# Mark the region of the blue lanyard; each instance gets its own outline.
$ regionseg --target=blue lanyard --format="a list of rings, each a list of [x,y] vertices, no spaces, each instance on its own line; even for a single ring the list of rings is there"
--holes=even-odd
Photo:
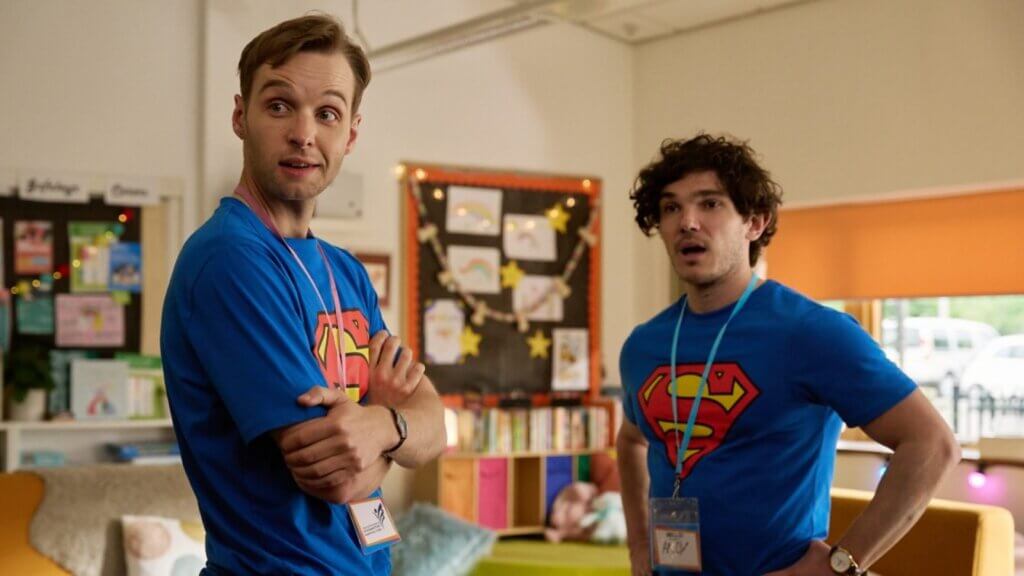
[[[719,347],[729,324],[744,306],[755,288],[759,280],[757,275],[753,274],[745,290],[735,305],[731,313],[719,331],[708,356],[690,412],[682,442],[679,442],[679,428],[677,398],[677,349],[681,326],[686,311],[687,303],[684,295],[680,313],[674,332],[671,353],[671,363],[672,369],[670,386],[672,398],[672,408],[674,428],[678,447],[673,498],[677,497],[681,484],[681,475],[684,463],[684,456],[691,439],[697,414],[711,369]]]

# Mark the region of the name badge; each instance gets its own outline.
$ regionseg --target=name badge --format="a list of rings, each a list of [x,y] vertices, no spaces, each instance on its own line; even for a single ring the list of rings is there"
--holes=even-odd
[[[357,533],[364,552],[383,544],[400,541],[401,538],[383,501],[380,497],[378,497],[349,503],[348,507],[350,516]]]
[[[694,572],[701,572],[701,560],[698,504],[696,498],[651,498],[650,503],[650,551],[652,568],[656,570],[684,570]]]

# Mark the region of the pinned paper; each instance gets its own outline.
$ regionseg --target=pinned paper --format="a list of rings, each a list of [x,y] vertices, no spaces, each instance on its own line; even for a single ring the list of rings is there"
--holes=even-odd
[[[449,246],[447,255],[451,270],[457,283],[464,291],[473,293],[496,294],[500,292],[499,273],[500,251],[495,248],[460,246]]]
[[[109,293],[114,301],[122,306],[131,304],[131,293],[124,291],[119,290]]]
[[[120,347],[124,345],[125,333],[124,307],[118,304],[108,295],[82,295],[58,294],[56,301],[56,344],[60,347]]]
[[[111,245],[109,249],[110,271],[109,286],[110,290],[137,293],[141,292],[142,274],[142,252],[140,243],[125,243],[119,242]]]
[[[113,232],[114,223],[90,222],[70,222],[68,226],[71,260],[71,291],[75,293],[90,292],[105,292],[109,290],[111,264],[110,247],[117,239]]]
[[[11,297],[9,292],[3,289],[0,293],[0,351],[7,353],[10,347],[12,318],[11,313]]]
[[[547,276],[525,275],[513,290],[513,310],[518,313],[523,312],[529,320],[559,322],[563,321],[563,302],[556,289],[555,281],[557,277]]]
[[[456,186],[450,186],[448,192],[446,227],[447,233],[461,233],[477,235],[498,236],[501,231],[501,221],[502,213],[501,206],[503,193],[499,190],[493,189]]]
[[[555,329],[553,333],[554,337],[554,358],[552,378],[552,391],[586,391],[589,387],[589,364],[588,329]]]
[[[24,296],[19,296],[16,301],[16,319],[18,332],[22,334],[47,335],[54,333],[54,307],[52,295],[46,293],[37,293],[30,297]]]
[[[51,272],[53,265],[53,222],[33,220],[35,221],[16,221],[14,225],[14,254],[15,260],[14,273],[20,275],[38,274]]]
[[[20,198],[38,202],[65,203],[73,203],[84,204],[89,202],[91,184],[88,177],[74,174],[62,174],[35,172],[27,172],[20,175],[18,190]]]
[[[465,314],[459,307],[456,300],[436,300],[427,307],[424,313],[425,355],[425,363],[437,365],[448,365],[455,364],[462,359],[461,337],[465,326]]]
[[[548,217],[519,214],[507,214],[504,220],[504,231],[503,244],[506,258],[533,261],[553,261],[557,260],[555,232]]]

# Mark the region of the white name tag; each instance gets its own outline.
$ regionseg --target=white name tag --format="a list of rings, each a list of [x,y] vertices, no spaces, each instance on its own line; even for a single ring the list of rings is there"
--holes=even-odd
[[[693,531],[656,527],[653,530],[655,538],[653,545],[654,564],[658,566],[678,568],[697,572],[701,571],[699,532]]]
[[[364,549],[386,543],[400,541],[400,537],[389,512],[380,497],[353,502],[348,505],[350,515],[360,540],[361,545]]]

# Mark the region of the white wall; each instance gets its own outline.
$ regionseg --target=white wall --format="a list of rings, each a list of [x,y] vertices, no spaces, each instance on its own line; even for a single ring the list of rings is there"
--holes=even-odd
[[[84,3],[72,0],[5,0],[0,3],[0,117],[0,167],[100,174],[152,176],[184,180],[183,212],[187,231],[195,225],[195,189],[198,161],[199,27],[200,17],[199,0],[179,0],[172,2],[139,2],[135,0],[101,0]]]
[[[904,191],[1024,179],[1024,37],[1019,28],[1024,19],[1024,3],[1014,0],[819,0],[712,27],[642,46],[637,52],[634,79],[635,158],[638,166],[652,157],[663,138],[688,136],[700,129],[730,133],[750,141],[784,189],[787,205]],[[668,272],[661,256],[653,261],[667,279],[653,282],[654,292],[637,294],[640,302],[665,298]]]

